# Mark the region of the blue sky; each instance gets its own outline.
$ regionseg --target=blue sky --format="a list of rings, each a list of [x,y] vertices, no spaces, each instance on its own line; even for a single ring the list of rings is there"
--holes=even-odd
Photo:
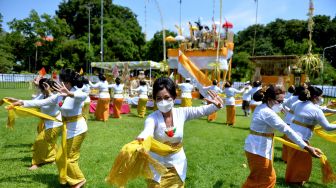
[[[309,4],[309,0],[259,0],[258,19],[258,23],[266,24],[278,18],[287,19],[297,19],[306,20]],[[0,0],[0,11],[4,18],[4,30],[9,31],[8,27],[5,23],[15,18],[20,19],[26,18],[31,10],[35,9],[39,14],[46,13],[54,16],[61,0]],[[151,38],[155,32],[162,30],[159,11],[154,0],[113,0],[113,4],[129,7],[137,16],[138,21],[142,27],[143,31],[147,33],[147,39]],[[213,16],[213,12],[215,12],[215,20],[219,20],[219,0],[182,0],[181,22],[184,33],[188,34],[187,21],[195,22],[200,18],[203,24],[211,25],[211,19]],[[255,15],[256,5],[254,0],[223,0],[223,10],[222,12],[223,18],[233,23],[234,25],[233,31],[236,32],[246,28],[255,23]],[[157,0],[162,13],[163,22],[165,28],[172,30],[176,32],[175,24],[179,25],[179,19],[180,11],[179,0]],[[315,10],[315,14],[330,15],[332,18],[336,16],[336,0],[314,0]],[[145,29],[145,3],[146,5],[147,18]]]

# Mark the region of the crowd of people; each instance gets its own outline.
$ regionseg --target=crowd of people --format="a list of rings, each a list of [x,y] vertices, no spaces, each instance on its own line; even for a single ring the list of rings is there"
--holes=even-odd
[[[243,186],[244,188],[255,187],[274,187],[276,183],[276,175],[273,166],[273,143],[274,131],[277,130],[285,134],[285,139],[296,144],[307,152],[283,146],[283,159],[287,164],[285,180],[288,184],[302,185],[309,180],[312,167],[312,157],[321,157],[322,152],[317,148],[310,146],[309,141],[312,136],[313,129],[318,124],[328,131],[336,130],[336,125],[329,123],[323,112],[336,113],[336,110],[321,107],[323,93],[321,89],[307,84],[299,87],[290,86],[287,94],[282,86],[262,86],[261,81],[247,82],[239,89],[234,88],[231,82],[227,81],[221,87],[217,81],[213,80],[212,85],[202,87],[208,93],[204,98],[206,105],[192,107],[192,93],[195,88],[191,83],[191,79],[187,78],[184,83],[177,84],[168,77],[161,77],[156,79],[152,87],[148,87],[144,80],[139,80],[139,86],[131,90],[138,93],[139,99],[137,109],[138,117],[145,119],[143,131],[137,136],[135,144],[142,146],[150,139],[160,149],[150,149],[146,158],[157,161],[167,170],[163,173],[159,173],[155,168],[150,168],[154,176],[147,179],[147,187],[185,187],[187,167],[187,159],[183,148],[184,122],[203,116],[208,116],[208,122],[216,121],[217,111],[226,106],[226,124],[233,127],[235,123],[236,111],[236,94],[242,94],[242,109],[247,118],[252,114],[249,133],[246,139],[244,148],[250,172]],[[76,188],[80,188],[87,182],[79,166],[80,149],[88,130],[87,124],[90,100],[89,94],[91,89],[95,88],[99,90],[97,107],[94,115],[96,120],[106,122],[109,117],[109,107],[111,98],[109,89],[113,89],[113,118],[121,118],[120,112],[124,99],[124,86],[121,82],[120,78],[116,78],[114,84],[109,84],[103,74],[99,74],[99,81],[94,84],[83,76],[71,69],[65,69],[59,74],[59,81],[45,78],[39,78],[34,81],[40,92],[33,100],[24,100],[6,97],[13,107],[18,106],[29,108],[38,107],[41,112],[53,118],[53,120],[41,119],[38,128],[38,135],[34,141],[32,160],[30,170],[35,170],[44,164],[56,162],[59,174],[60,183],[69,185]],[[152,88],[152,99],[157,109],[146,117],[146,105],[149,99],[148,92]],[[181,107],[175,107],[178,87],[181,91]],[[62,135],[60,149],[56,150],[57,139],[60,134]],[[116,176],[111,169],[108,181],[114,183],[113,177]],[[279,116],[279,112],[285,112],[284,120]],[[221,92],[225,94],[225,98],[220,97]]]

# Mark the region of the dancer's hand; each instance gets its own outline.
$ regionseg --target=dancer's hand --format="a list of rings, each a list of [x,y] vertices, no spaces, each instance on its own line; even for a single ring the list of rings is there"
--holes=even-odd
[[[40,81],[42,77],[39,75],[38,76],[34,78],[33,82],[37,87],[39,85],[39,81]]]
[[[136,138],[136,140],[140,143],[142,143],[144,140],[144,138],[138,138],[140,137]]]
[[[53,85],[53,89],[58,92],[59,92],[61,96],[73,96],[73,92],[72,94],[66,87],[62,81],[61,84],[57,83],[56,82],[54,87]]]
[[[11,101],[11,103],[16,102],[20,100],[15,98],[10,97],[6,97],[3,99],[7,99],[10,103]]]
[[[308,151],[310,154],[311,155],[316,158],[320,158],[323,153],[319,148],[317,148],[310,146],[306,146],[304,149]]]
[[[22,100],[18,100],[20,101],[17,101],[11,104],[11,106],[23,106],[24,104]]]
[[[223,106],[223,102],[222,98],[219,97],[217,93],[211,90],[208,90],[208,93],[212,99],[205,98],[206,101],[213,104],[218,108],[222,108]]]

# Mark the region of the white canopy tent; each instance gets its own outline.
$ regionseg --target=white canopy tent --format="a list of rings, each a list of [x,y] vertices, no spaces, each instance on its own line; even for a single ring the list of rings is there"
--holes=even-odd
[[[128,68],[131,70],[142,69],[149,69],[150,71],[150,80],[151,78],[151,70],[153,69],[155,70],[162,69],[164,64],[152,61],[127,61],[123,62],[119,61],[120,62],[91,62],[91,67],[99,68],[108,70],[112,70],[116,65],[118,69],[122,69],[125,65],[126,64],[128,64]]]

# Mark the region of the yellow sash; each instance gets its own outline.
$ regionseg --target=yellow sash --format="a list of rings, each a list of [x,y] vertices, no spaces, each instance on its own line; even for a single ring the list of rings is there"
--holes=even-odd
[[[327,160],[327,159],[326,155],[322,154],[320,158],[321,167],[322,175],[322,179],[323,183],[328,183],[335,182],[336,180],[336,176],[333,172],[332,168],[330,164]],[[307,151],[301,148],[297,145],[291,142],[289,142],[279,137],[274,137],[274,140],[280,141],[281,142],[289,147],[296,149],[300,151],[307,152]]]
[[[62,129],[62,133],[61,150],[58,150],[56,154],[56,159],[57,167],[59,171],[59,180],[61,184],[66,184],[67,182],[67,178],[66,180],[67,174],[67,142],[66,144],[67,136],[67,131],[66,126],[67,128],[67,123],[79,121],[78,120],[84,117],[81,114],[79,115],[67,117],[62,117],[63,124]]]
[[[182,144],[175,144],[172,146],[162,143],[156,140],[151,137],[149,137],[141,142],[136,140],[124,145],[120,152],[116,158],[112,167],[108,175],[105,180],[109,183],[122,187],[126,185],[128,181],[142,176],[148,179],[152,179],[153,174],[150,168],[150,164],[152,166],[161,174],[165,173],[168,169],[160,163],[149,155],[148,151],[151,151],[163,156],[178,152],[182,149]]]
[[[336,133],[326,133],[321,126],[316,126],[314,129],[314,133],[315,133],[319,136],[328,141],[336,143]],[[332,122],[332,124],[335,124],[336,122],[334,122],[336,121]]]
[[[73,116],[69,117],[62,117],[62,121],[59,120],[54,117],[37,111],[29,108],[25,108],[20,106],[13,106],[11,102],[10,102],[6,99],[2,99],[2,102],[0,102],[1,105],[4,102],[8,104],[9,104],[6,108],[9,112],[8,116],[8,120],[7,127],[13,127],[13,126],[15,122],[15,113],[19,113],[25,115],[30,115],[44,119],[60,122],[63,122],[62,130],[61,150],[58,150],[56,156],[56,161],[59,172],[60,180],[61,184],[64,184],[68,182],[66,181],[67,171],[66,167],[67,161],[67,154],[66,141],[67,137],[66,124],[70,122],[74,122],[83,117],[82,115]]]

